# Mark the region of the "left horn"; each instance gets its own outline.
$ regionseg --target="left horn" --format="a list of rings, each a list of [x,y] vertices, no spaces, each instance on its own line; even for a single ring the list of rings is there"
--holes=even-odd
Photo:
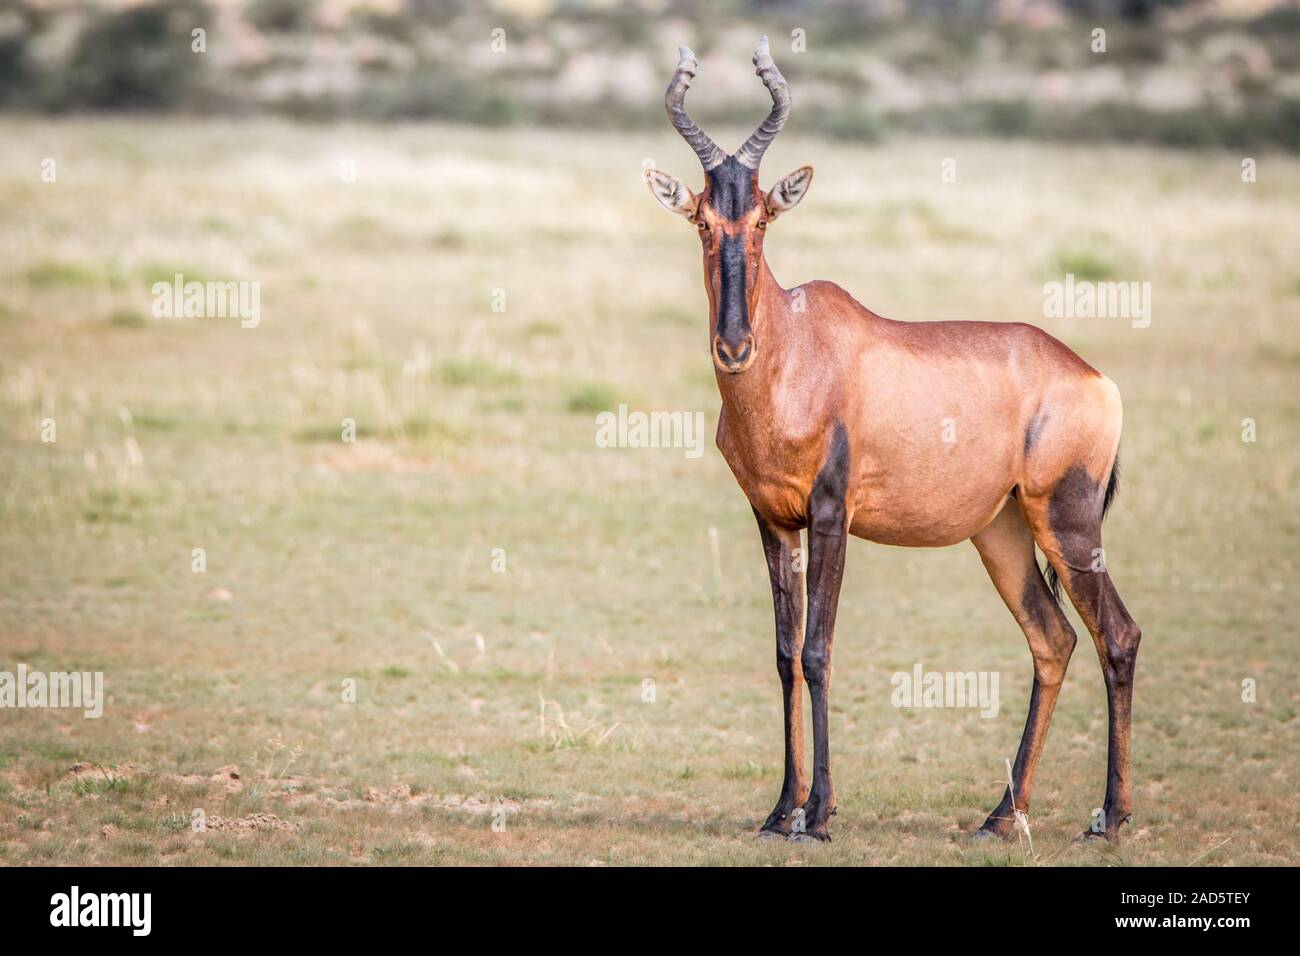
[[[693,51],[682,45],[679,49],[679,62],[665,94],[665,104],[671,123],[696,153],[706,173],[726,160],[726,155],[719,146],[693,122],[685,110],[684,101],[686,92],[699,67]]]
[[[735,154],[736,161],[750,169],[757,170],[763,155],[785,123],[790,113],[791,98],[788,84],[776,66],[770,54],[767,35],[759,39],[753,58],[756,72],[770,92],[773,103],[772,109],[768,116]]]

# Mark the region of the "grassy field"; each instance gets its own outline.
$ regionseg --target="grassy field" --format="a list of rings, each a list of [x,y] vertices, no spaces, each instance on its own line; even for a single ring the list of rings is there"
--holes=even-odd
[[[1300,472],[1300,160],[1258,155],[1258,183],[1241,182],[1241,156],[930,140],[861,149],[786,133],[767,154],[765,183],[807,161],[818,170],[808,199],[771,230],[768,261],[784,285],[826,277],[891,318],[1025,320],[1045,326],[1118,382],[1126,401],[1123,490],[1107,524],[1107,564],[1144,633],[1134,701],[1135,821],[1119,847],[1071,846],[1104,793],[1106,696],[1084,629],[1040,767],[1031,818],[1034,843],[969,847],[963,838],[996,802],[1022,727],[1033,669],[1025,643],[968,545],[928,552],[851,543],[835,648],[831,733],[839,807],[829,847],[753,841],[780,788],[781,714],[767,578],[752,514],[711,441],[717,413],[697,240],[657,206],[638,177],[645,159],[696,184],[699,166],[677,138],[411,127],[297,127],[281,124],[0,120],[0,124],[0,581],[0,670],[103,671],[109,700],[98,721],[69,710],[0,710],[0,863],[207,864],[1297,864],[1297,496]],[[1145,330],[1120,319],[1043,319],[1043,283],[1065,275],[1152,282],[1154,316]],[[635,409],[704,411],[710,440],[700,459],[677,450],[597,448],[595,414],[623,402]],[[890,675],[923,667],[1000,673],[1001,711],[893,708]],[[260,282],[261,320],[153,317],[153,282],[186,279]],[[956,159],[957,182],[940,180],[943,159]],[[56,160],[57,181],[41,181],[43,159]],[[343,419],[356,420],[357,441],[341,441]]]

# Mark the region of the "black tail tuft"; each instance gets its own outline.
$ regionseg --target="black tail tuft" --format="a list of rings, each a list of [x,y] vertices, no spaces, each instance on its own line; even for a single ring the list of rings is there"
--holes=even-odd
[[[1104,519],[1118,491],[1120,474],[1120,462],[1117,454],[1112,467],[1103,498],[1101,519]],[[1061,583],[1056,570],[1050,563],[1046,563],[1044,572],[1047,583],[1054,597],[1058,604],[1062,604]]]
[[[1057,604],[1063,606],[1063,601],[1061,591],[1061,583],[1055,568],[1049,562],[1045,562],[1044,573],[1047,583]]]
[[[1044,573],[1047,583],[1057,604],[1063,606],[1063,601],[1061,591],[1061,583],[1058,575],[1055,569],[1049,562],[1045,562]]]
[[[1118,491],[1120,475],[1120,460],[1119,462],[1118,452],[1114,461],[1104,495],[1102,509],[1102,519],[1104,519]]]

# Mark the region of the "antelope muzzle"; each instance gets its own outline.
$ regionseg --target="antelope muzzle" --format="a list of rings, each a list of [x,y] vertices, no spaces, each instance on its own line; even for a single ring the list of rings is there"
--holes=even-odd
[[[728,344],[721,336],[715,336],[713,346],[713,355],[715,364],[720,370],[730,374],[737,374],[747,369],[755,357],[757,351],[752,333],[745,337],[743,341],[737,345]]]

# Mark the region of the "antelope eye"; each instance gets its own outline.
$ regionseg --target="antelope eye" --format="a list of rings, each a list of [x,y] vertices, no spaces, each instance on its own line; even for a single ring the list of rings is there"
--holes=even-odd
[[[761,230],[765,230],[767,225],[767,221],[760,219],[757,224],[756,227]]]

